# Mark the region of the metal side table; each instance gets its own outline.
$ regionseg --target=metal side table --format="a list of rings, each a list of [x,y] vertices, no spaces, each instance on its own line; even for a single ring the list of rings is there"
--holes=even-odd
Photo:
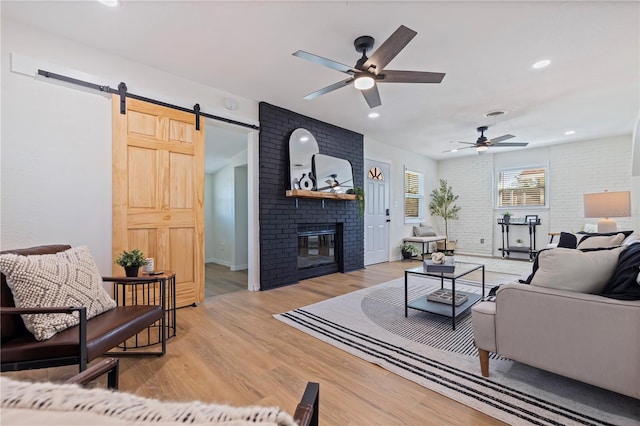
[[[103,281],[113,283],[113,298],[119,306],[144,305],[160,305],[165,313],[162,320],[148,327],[146,331],[141,332],[122,343],[119,347],[122,351],[108,353],[121,356],[126,355],[149,355],[154,354],[162,356],[166,353],[166,340],[176,335],[176,289],[175,272],[166,271],[161,274],[151,275],[144,273],[136,277],[103,277]],[[160,352],[137,351],[129,352],[130,349],[144,348],[159,344],[163,345]]]

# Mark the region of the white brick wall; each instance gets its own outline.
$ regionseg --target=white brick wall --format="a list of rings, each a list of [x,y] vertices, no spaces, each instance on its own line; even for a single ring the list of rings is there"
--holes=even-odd
[[[501,245],[500,227],[496,221],[503,211],[494,209],[493,192],[496,169],[507,163],[514,167],[549,165],[549,208],[519,212],[515,215],[538,214],[543,224],[537,228],[536,243],[538,250],[547,244],[547,232],[578,231],[586,223],[597,223],[598,219],[584,219],[583,194],[591,192],[614,191],[632,191],[631,163],[631,134],[615,137],[577,142],[511,152],[470,156],[438,162],[439,177],[447,180],[459,198],[457,203],[461,208],[458,221],[451,221],[449,228],[450,239],[458,239],[457,251],[485,255],[500,255],[498,249]],[[637,218],[616,218],[620,229],[633,229],[632,224],[638,222]],[[511,244],[516,238],[526,236],[526,227],[511,227]],[[435,218],[434,223],[444,231],[444,222]],[[637,202],[639,194],[633,192],[631,202]],[[479,243],[484,237],[484,244]]]
[[[612,138],[585,141],[568,144],[563,144],[550,147],[550,221],[551,229],[555,231],[580,230],[584,223],[597,223],[598,218],[584,218],[583,193],[603,192],[605,189],[611,191],[631,191],[631,136],[625,136]],[[632,219],[628,217],[615,219],[621,229],[631,229]]]
[[[493,155],[477,155],[439,162],[439,177],[445,179],[459,197],[456,203],[460,208],[459,220],[449,222],[449,240],[457,240],[456,250],[461,252],[491,255],[492,251],[493,217],[492,199],[493,177]],[[440,218],[435,218],[434,222],[444,233],[444,221]],[[481,239],[484,239],[484,244],[480,243]]]

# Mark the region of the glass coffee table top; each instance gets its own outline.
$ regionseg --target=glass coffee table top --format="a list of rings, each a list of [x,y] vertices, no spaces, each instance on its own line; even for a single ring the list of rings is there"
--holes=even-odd
[[[427,271],[423,263],[423,265],[413,268],[405,270],[410,273],[438,277],[444,276],[446,278],[458,278],[476,270],[480,269],[485,265],[479,264],[455,261],[455,267],[454,272],[449,273],[445,273],[432,271]]]

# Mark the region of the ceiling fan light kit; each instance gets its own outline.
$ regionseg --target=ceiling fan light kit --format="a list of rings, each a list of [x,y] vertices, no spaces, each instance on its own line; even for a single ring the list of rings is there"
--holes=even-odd
[[[372,88],[375,84],[374,78],[370,75],[363,72],[358,74],[354,78],[354,87],[359,90],[367,90]]]
[[[389,38],[385,40],[371,56],[367,58],[367,52],[372,49],[375,39],[370,36],[360,36],[354,40],[354,46],[357,52],[362,54],[353,67],[310,53],[299,50],[292,55],[347,74],[351,77],[304,96],[304,99],[312,99],[346,86],[353,82],[354,87],[360,91],[371,109],[381,105],[380,97],[376,83],[439,83],[444,79],[445,73],[424,72],[420,71],[388,70],[384,69],[418,33],[405,26],[401,25]]]

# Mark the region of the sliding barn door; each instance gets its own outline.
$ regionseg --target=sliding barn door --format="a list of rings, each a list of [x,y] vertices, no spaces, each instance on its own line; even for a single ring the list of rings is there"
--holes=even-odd
[[[204,301],[204,122],[201,120],[200,131],[195,130],[195,115],[156,105],[126,98],[126,114],[120,114],[120,98],[114,95],[112,102],[113,135],[113,258],[123,250],[141,249],[147,257],[155,258],[155,270],[175,271],[177,306],[181,307]],[[115,264],[113,270],[114,275],[123,274],[123,269]]]

